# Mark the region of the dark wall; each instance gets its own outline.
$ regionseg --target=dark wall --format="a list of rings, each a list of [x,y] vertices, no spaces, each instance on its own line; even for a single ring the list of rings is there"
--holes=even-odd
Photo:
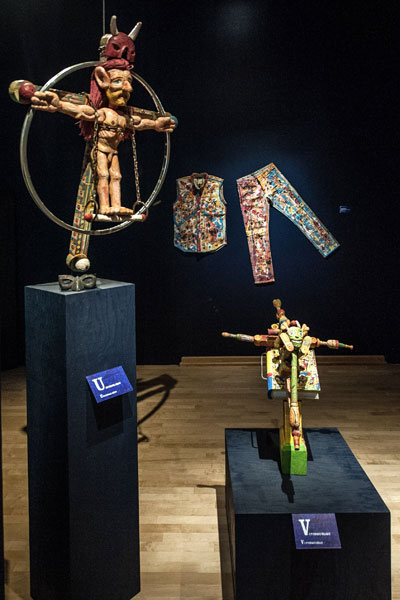
[[[237,2],[169,2],[108,0],[106,7],[107,31],[111,14],[116,13],[120,30],[128,32],[138,19],[144,22],[137,43],[136,71],[156,89],[166,109],[179,117],[179,127],[174,134],[171,164],[160,198],[146,223],[91,242],[90,257],[97,276],[137,283],[137,327],[138,361],[145,363],[175,363],[183,355],[258,354],[257,348],[220,338],[220,330],[259,334],[276,319],[271,300],[280,296],[289,316],[311,325],[311,335],[354,343],[356,354],[383,354],[398,361],[396,313],[399,297],[397,278],[397,159],[394,140],[396,60],[395,2],[267,2],[260,0]],[[3,163],[6,175],[3,259],[6,256],[7,277],[4,281],[3,323],[7,325],[3,363],[23,362],[23,285],[55,280],[58,273],[67,271],[64,262],[70,235],[47,220],[31,201],[22,181],[18,159],[18,138],[26,109],[5,98],[7,82],[22,77],[41,84],[67,65],[95,59],[102,30],[101,2],[56,3],[47,1],[17,3],[5,0],[3,21],[9,24],[3,39],[3,72],[3,124],[10,141]],[[330,258],[324,259],[292,223],[275,210],[271,210],[270,233],[276,283],[254,286],[235,180],[269,163],[274,162],[342,245]],[[29,142],[30,167],[37,190],[52,210],[67,221],[72,219],[84,145],[71,119],[62,115],[35,115]],[[173,247],[172,205],[176,197],[175,178],[203,170],[223,178],[227,210],[228,247],[208,256],[185,255]],[[143,195],[153,188],[161,162],[163,144],[162,135],[146,131],[137,135]],[[128,144],[122,150],[124,197],[128,206],[134,199],[132,160]],[[76,90],[88,89],[88,70],[64,80],[58,87]],[[138,89],[133,104],[151,107],[151,101]],[[351,206],[351,214],[339,215],[339,205]]]

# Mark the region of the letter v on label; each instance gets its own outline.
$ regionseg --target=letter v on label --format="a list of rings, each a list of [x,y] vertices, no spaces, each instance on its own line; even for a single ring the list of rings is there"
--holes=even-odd
[[[310,520],[311,519],[299,519],[304,535],[308,535]]]

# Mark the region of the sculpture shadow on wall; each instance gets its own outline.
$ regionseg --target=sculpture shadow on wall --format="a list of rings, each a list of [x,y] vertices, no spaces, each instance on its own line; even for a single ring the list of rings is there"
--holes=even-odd
[[[265,460],[272,460],[276,462],[282,479],[281,490],[287,497],[289,503],[294,503],[295,489],[290,475],[282,473],[280,462],[280,452],[279,429],[271,430],[260,429],[254,431],[252,434],[252,446],[258,449],[260,459]],[[307,432],[303,430],[305,440],[308,450],[307,461],[312,461],[313,459],[308,439]]]
[[[155,396],[160,395],[160,398],[154,406],[144,415],[139,418],[137,423],[138,431],[138,443],[145,442],[149,442],[150,438],[141,430],[141,425],[154,415],[165,403],[169,396],[171,391],[177,383],[177,380],[167,374],[164,374],[147,380],[141,379],[137,379],[137,400],[138,404],[147,400]]]

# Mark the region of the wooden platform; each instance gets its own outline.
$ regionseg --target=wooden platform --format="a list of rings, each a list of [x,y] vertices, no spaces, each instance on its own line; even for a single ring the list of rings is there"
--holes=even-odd
[[[205,357],[183,358],[181,366],[138,366],[139,456],[142,590],[136,598],[142,600],[233,600],[224,500],[224,429],[246,427],[278,427],[281,419],[281,401],[267,400],[265,384],[260,378],[259,357]],[[364,362],[328,363],[321,355],[319,362],[322,388],[321,399],[303,403],[304,427],[338,427],[392,513],[392,538],[393,600],[400,600],[400,365],[389,365],[379,358],[366,357]],[[3,372],[3,432],[5,547],[7,577],[6,600],[29,600],[29,559],[28,555],[25,391],[24,370]]]

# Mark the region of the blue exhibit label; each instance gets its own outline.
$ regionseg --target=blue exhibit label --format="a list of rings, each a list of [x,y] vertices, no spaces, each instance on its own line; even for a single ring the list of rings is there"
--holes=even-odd
[[[341,545],[337,525],[335,514],[329,513],[327,514],[292,514],[292,519],[295,539],[296,549],[340,549]]]
[[[97,403],[99,403],[134,390],[126,375],[121,365],[114,368],[88,376],[86,378],[95,397]]]

